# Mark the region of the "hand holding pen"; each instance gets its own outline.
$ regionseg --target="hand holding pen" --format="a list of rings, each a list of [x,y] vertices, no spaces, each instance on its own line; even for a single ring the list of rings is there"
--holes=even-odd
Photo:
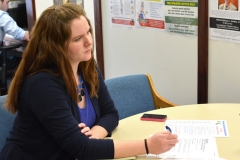
[[[163,153],[168,151],[174,147],[177,142],[178,144],[178,136],[176,134],[172,134],[171,132],[173,131],[168,127],[165,128],[169,131],[167,131],[159,132],[155,134],[149,138],[147,140],[148,149],[149,153],[156,154],[158,154]],[[169,134],[170,132],[171,134]]]

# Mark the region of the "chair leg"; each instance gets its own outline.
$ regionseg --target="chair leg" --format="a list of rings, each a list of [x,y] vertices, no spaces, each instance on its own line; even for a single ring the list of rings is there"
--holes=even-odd
[[[6,72],[6,61],[7,51],[4,50],[2,53],[3,57],[2,72],[1,87],[1,93],[0,94],[2,95],[6,95],[7,93],[8,88],[7,87]]]
[[[7,86],[7,82],[6,81],[2,83],[2,79],[1,81],[1,85],[0,88],[1,86],[0,90],[0,94],[1,96],[6,95],[8,91]]]

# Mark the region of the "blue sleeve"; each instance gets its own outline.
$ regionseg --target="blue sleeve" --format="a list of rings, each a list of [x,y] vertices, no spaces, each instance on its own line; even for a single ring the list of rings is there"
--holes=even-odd
[[[6,33],[12,36],[16,39],[18,40],[22,40],[25,34],[25,31],[17,25],[17,23],[9,16],[7,12],[2,12],[1,16],[0,14],[1,23],[0,21],[0,26],[3,30]]]

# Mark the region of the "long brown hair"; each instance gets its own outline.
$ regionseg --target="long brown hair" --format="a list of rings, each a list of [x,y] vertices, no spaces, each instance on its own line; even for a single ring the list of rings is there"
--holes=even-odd
[[[44,71],[52,74],[63,79],[65,83],[67,91],[72,98],[77,102],[78,101],[77,94],[77,86],[70,63],[67,56],[68,45],[70,40],[71,35],[71,31],[70,24],[73,20],[82,16],[86,18],[88,22],[90,27],[90,31],[93,36],[92,28],[89,20],[86,16],[86,14],[82,7],[78,5],[70,3],[68,3],[61,5],[55,5],[50,7],[43,12],[37,21],[32,30],[30,36],[30,40],[26,47],[21,61],[9,88],[8,97],[5,107],[14,114],[19,108],[18,98],[23,84],[27,77],[31,76],[37,72]],[[96,63],[93,57],[93,49],[91,59],[85,62],[80,62],[78,67],[78,71],[81,72],[82,76],[89,87],[90,91],[89,90],[90,97],[97,97],[97,92],[99,87],[97,71],[96,70]]]

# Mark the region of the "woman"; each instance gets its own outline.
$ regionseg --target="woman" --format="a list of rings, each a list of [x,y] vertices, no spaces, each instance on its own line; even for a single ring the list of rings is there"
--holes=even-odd
[[[53,6],[44,11],[35,25],[31,33],[30,39],[19,67],[16,72],[9,90],[8,99],[6,104],[8,110],[13,113],[18,112],[12,131],[10,132],[10,136],[0,154],[0,159],[59,159],[63,160],[76,159],[108,159],[143,154],[149,151],[151,153],[160,153],[170,150],[178,141],[176,135],[165,132],[155,134],[144,142],[143,140],[129,141],[114,141],[110,139],[102,139],[108,135],[109,137],[118,124],[118,114],[113,102],[108,92],[102,76],[93,58],[93,46],[92,29],[90,23],[84,11],[80,6],[71,3],[58,6]]]

